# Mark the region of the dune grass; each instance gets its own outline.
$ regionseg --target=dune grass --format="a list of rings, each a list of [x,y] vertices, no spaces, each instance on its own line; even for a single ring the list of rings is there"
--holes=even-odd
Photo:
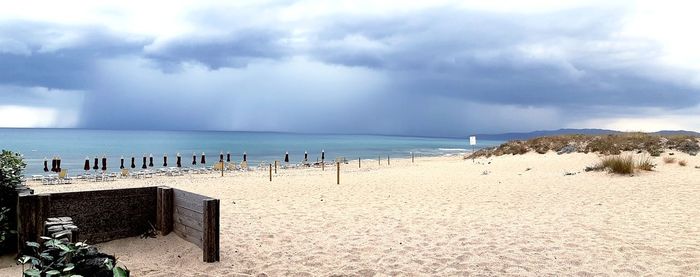
[[[609,171],[609,172],[617,174],[630,174],[634,173],[635,165],[634,158],[630,155],[623,156],[617,155],[605,157],[601,159],[601,166]]]
[[[655,165],[650,157],[646,157],[644,156],[642,157],[641,157],[637,164],[637,168],[640,170],[647,171],[652,171],[655,166]]]
[[[615,155],[613,156],[606,156],[601,158],[600,162],[592,166],[587,167],[585,171],[601,171],[605,170],[611,173],[625,175],[633,174],[635,170],[652,171],[655,165],[650,157],[644,156],[635,161],[634,155]]]
[[[628,151],[646,152],[651,156],[660,156],[665,149],[672,149],[692,155],[700,154],[700,138],[687,135],[661,135],[636,132],[605,135],[566,135],[539,137],[527,140],[515,140],[504,143],[497,147],[481,149],[465,157],[469,159],[473,158],[507,155],[518,155],[533,152],[542,154],[552,151],[562,154],[575,152],[584,153],[598,153],[606,155],[619,155],[623,152]]]

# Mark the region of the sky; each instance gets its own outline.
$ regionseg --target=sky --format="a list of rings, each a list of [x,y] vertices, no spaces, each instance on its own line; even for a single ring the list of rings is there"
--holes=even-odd
[[[475,133],[495,133],[567,128],[602,128],[626,131],[700,130],[700,38],[697,34],[699,2],[693,1],[440,1],[122,1],[0,1],[0,111],[0,127],[269,131],[315,133],[349,133],[436,136],[462,136]]]

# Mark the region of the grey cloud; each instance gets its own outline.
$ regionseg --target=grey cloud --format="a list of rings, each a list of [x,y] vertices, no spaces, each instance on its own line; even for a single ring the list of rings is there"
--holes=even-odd
[[[224,129],[270,131],[371,133],[456,136],[476,132],[554,128],[613,110],[629,115],[642,114],[649,109],[671,109],[697,106],[700,101],[698,89],[682,81],[687,72],[676,68],[669,69],[656,64],[660,51],[655,42],[616,38],[625,10],[580,9],[531,15],[504,14],[456,10],[446,7],[426,11],[380,16],[358,15],[314,18],[305,34],[305,43],[294,43],[294,27],[270,20],[254,20],[262,11],[199,10],[188,18],[200,32],[165,40],[154,38],[135,38],[96,27],[57,26],[25,22],[2,22],[0,29],[0,84],[82,90],[85,98],[80,127],[131,129]],[[79,41],[65,46],[49,44],[53,36],[65,32],[78,33]],[[10,101],[17,92],[0,99]],[[25,97],[15,102],[30,103]],[[143,65],[153,63],[157,70]]]
[[[94,26],[60,26],[43,23],[23,21],[5,21],[0,23],[0,43],[11,41],[13,46],[18,51],[0,51],[0,80],[0,84],[5,84],[21,86],[38,86],[63,89],[83,89],[89,87],[92,81],[92,73],[95,69],[95,62],[102,58],[139,53],[145,42],[143,38],[126,37],[112,32],[105,28]],[[70,37],[69,41],[62,42],[66,45],[60,45],[65,35]]]
[[[532,106],[584,106],[589,105],[666,107],[671,108],[688,107],[700,104],[700,95],[696,87],[676,82],[672,79],[683,72],[674,72],[666,79],[662,70],[653,78],[646,72],[649,68],[662,67],[652,61],[660,54],[659,46],[649,41],[619,38],[617,34],[624,11],[580,9],[548,14],[524,15],[461,12],[444,9],[386,18],[356,18],[342,19],[321,30],[310,55],[324,62],[349,66],[360,66],[385,70],[395,78],[395,90],[417,94],[436,94],[465,100],[496,104]],[[357,46],[353,44],[357,37],[362,38]]]
[[[152,47],[144,56],[158,63],[165,71],[176,71],[184,62],[194,62],[204,65],[210,69],[218,69],[223,67],[238,68],[243,67],[252,62],[262,59],[279,59],[284,57],[290,52],[282,39],[285,35],[281,32],[262,29],[250,29],[248,30],[241,30],[218,36],[200,36],[196,35],[179,37],[173,40]]]

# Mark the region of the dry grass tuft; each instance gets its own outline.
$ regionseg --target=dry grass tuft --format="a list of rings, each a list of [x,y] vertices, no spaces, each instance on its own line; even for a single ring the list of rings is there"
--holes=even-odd
[[[687,161],[685,160],[679,160],[678,163],[680,166],[685,166],[687,165]]]
[[[651,158],[642,156],[644,157],[641,157],[638,163],[637,164],[637,168],[644,171],[652,171],[655,166],[653,163]]]
[[[633,155],[616,155],[614,156],[608,156],[601,158],[601,161],[595,165],[586,167],[584,171],[599,171],[606,170],[611,173],[620,174],[625,175],[634,173],[635,169],[646,171],[652,171],[655,165],[650,157],[642,156],[636,163]]]
[[[633,174],[635,165],[632,155],[624,156],[617,156],[612,156],[604,158],[601,162],[604,166],[606,168],[612,173],[621,174]]]
[[[664,157],[663,159],[664,163],[669,164],[675,163],[676,161],[676,159],[672,157]]]

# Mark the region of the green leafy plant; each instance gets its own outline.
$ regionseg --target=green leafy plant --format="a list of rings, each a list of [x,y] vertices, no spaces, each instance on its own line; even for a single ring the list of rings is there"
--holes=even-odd
[[[16,233],[16,231],[11,228],[9,219],[9,215],[10,209],[5,207],[0,207],[0,242],[5,242],[8,236]]]
[[[44,277],[53,276],[68,276],[72,277],[83,276],[90,276],[103,277],[114,276],[125,277],[130,275],[128,269],[116,266],[116,257],[98,252],[96,248],[83,242],[71,243],[67,243],[60,240],[46,237],[42,237],[45,241],[42,247],[38,242],[26,242],[29,252],[18,259],[18,263],[23,264],[23,277],[34,276]],[[25,265],[29,265],[29,268],[24,268]]]
[[[16,188],[22,184],[23,171],[26,166],[20,154],[9,151],[3,150],[0,154],[0,253],[4,253],[12,243],[14,239],[16,231],[16,208],[17,192]]]

